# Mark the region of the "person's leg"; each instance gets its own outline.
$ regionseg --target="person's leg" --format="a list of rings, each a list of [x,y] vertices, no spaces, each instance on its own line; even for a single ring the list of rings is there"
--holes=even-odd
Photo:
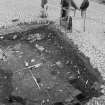
[[[74,9],[74,16],[75,18],[76,10],[76,9]]]
[[[70,16],[69,18],[67,30],[71,33],[72,33],[72,17]]]
[[[86,19],[86,10],[81,10],[81,17],[84,18],[85,17]]]
[[[45,17],[49,16],[48,15],[47,11],[48,9],[48,5],[46,4],[44,5]]]
[[[83,19],[83,11],[81,9],[81,16]]]

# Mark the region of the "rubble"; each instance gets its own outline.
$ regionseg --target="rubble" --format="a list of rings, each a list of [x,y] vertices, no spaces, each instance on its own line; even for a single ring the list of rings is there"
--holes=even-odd
[[[26,67],[30,66],[28,65],[30,64],[26,61],[24,61]]]
[[[35,45],[38,50],[43,51],[46,49],[44,47],[37,44]]]
[[[85,91],[89,85],[90,81],[92,81],[92,77],[91,79],[87,78],[90,80],[86,80],[83,78],[81,77],[82,71],[80,68],[81,68],[87,72],[87,68],[83,66],[82,65],[79,69],[77,64],[74,64],[74,61],[76,60],[77,62],[79,58],[77,56],[76,59],[69,61],[71,60],[67,59],[66,58],[64,65],[63,62],[64,62],[63,59],[61,61],[61,58],[63,58],[65,56],[67,56],[68,54],[65,55],[61,57],[60,57],[58,52],[57,60],[55,57],[56,54],[54,53],[57,51],[50,49],[51,44],[52,44],[54,43],[50,42],[48,47],[47,48],[49,52],[50,53],[47,53],[47,56],[49,60],[49,57],[52,61],[54,57],[55,59],[54,62],[55,65],[53,66],[56,71],[56,66],[59,67],[60,70],[59,71],[60,73],[58,73],[55,75],[50,75],[48,69],[48,67],[50,67],[49,65],[47,68],[46,66],[46,62],[42,63],[37,62],[37,60],[35,60],[35,63],[34,60],[35,59],[37,58],[30,58],[29,63],[26,59],[24,63],[26,67],[22,69],[24,69],[25,70],[20,70],[20,72],[28,72],[30,70],[31,75],[32,73],[34,74],[30,76],[32,77],[31,78],[33,77],[35,83],[33,84],[37,83],[37,86],[39,89],[44,88],[44,89],[49,86],[50,88],[49,90],[53,88],[54,88],[55,81],[56,81],[56,85],[65,84],[61,82],[58,82],[60,81],[56,78],[55,78],[57,74],[58,75],[60,75],[61,72],[62,72],[62,68],[65,67],[65,63],[67,65],[71,65],[72,67],[72,69],[69,68],[69,70],[73,70],[73,71],[77,72],[77,74],[80,80],[80,83],[78,83],[76,79],[76,75],[73,75],[73,73],[70,74],[65,76],[67,80],[67,76],[68,76],[68,80],[72,83],[76,82],[76,85],[77,84],[82,84],[80,87],[79,88],[82,86],[84,86],[82,92],[84,89],[84,87],[86,88]],[[38,49],[41,53],[41,57],[43,52],[44,53],[46,53],[46,52],[43,51],[47,49],[44,48],[46,48],[46,44],[44,43],[42,44],[38,43],[38,44],[33,42],[35,47],[34,48]],[[66,98],[65,91],[66,93],[66,89],[62,89],[62,86],[58,86],[59,88],[59,89],[57,88],[59,91],[56,92],[59,92],[55,94],[58,96],[56,96],[58,100],[59,95],[61,95],[60,100],[62,100],[62,98],[63,94]],[[28,88],[28,81],[30,85],[29,87],[34,86],[30,83],[32,83],[32,80],[29,80],[28,76],[26,75],[25,77],[23,76],[21,77],[26,79],[23,83],[22,81],[23,85],[25,81],[27,85]],[[37,75],[37,71],[38,71],[40,75],[41,73],[41,81],[42,82],[38,83],[37,78],[38,78]],[[19,45],[17,44],[18,45],[14,48],[18,50],[21,49],[20,44]],[[65,44],[62,39],[62,47],[64,49],[59,49],[61,50],[65,50],[65,46],[64,48],[63,44]],[[67,44],[66,46],[68,52],[69,51],[71,47],[70,48]],[[30,61],[34,62],[35,64],[36,65],[31,65]],[[49,34],[49,38],[51,42],[52,41],[54,37],[53,36],[51,40],[50,38],[51,38]],[[50,54],[52,54],[51,57],[53,54],[53,56],[51,59],[50,56]],[[83,80],[84,80],[86,81],[83,81],[83,84],[81,82]],[[25,54],[23,50],[23,55]],[[71,51],[69,54],[72,54]],[[85,72],[82,74],[85,75]],[[56,88],[55,88],[54,92],[53,93],[55,92]],[[79,93],[77,92],[73,94]],[[85,45],[86,44],[82,45],[85,46]],[[88,48],[88,46],[85,47]],[[25,78],[26,76],[28,78]],[[98,89],[99,88],[95,89],[98,90]],[[65,71],[67,70],[66,68]],[[35,89],[34,91],[36,92]],[[46,35],[45,33],[44,35]],[[56,37],[55,39],[57,39]],[[87,49],[86,51],[88,51]],[[33,52],[32,50],[31,52]],[[97,53],[99,53],[98,51]],[[38,61],[40,61],[39,59]],[[29,64],[30,62],[30,66]],[[53,79],[54,77],[55,79]],[[22,80],[21,78],[20,80]],[[70,39],[70,36],[69,37]],[[31,69],[32,68],[34,69]]]
[[[62,62],[61,61],[57,61],[56,64],[59,68],[63,68],[64,66]]]

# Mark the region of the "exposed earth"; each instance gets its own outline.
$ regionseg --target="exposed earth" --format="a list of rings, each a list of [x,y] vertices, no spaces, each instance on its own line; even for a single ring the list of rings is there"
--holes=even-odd
[[[20,36],[17,41],[17,36],[28,35],[30,36],[30,33],[38,33],[34,28],[34,32],[29,31],[24,33],[23,30],[26,31],[27,27],[12,26],[10,30],[10,25],[15,25],[21,22],[29,22],[29,23],[34,21],[39,20],[40,10],[40,0],[1,0],[0,3],[1,4],[0,9],[0,38],[4,40],[0,40],[1,44],[0,45],[0,60],[1,64],[0,77],[3,79],[0,79],[0,105],[21,105],[25,104],[27,105],[36,104],[34,105],[41,104],[50,104],[55,103],[56,97],[59,105],[62,105],[61,99],[66,100],[66,104],[70,104],[74,98],[71,97],[74,91],[77,93],[73,96],[77,96],[77,94],[84,93],[88,96],[88,92],[83,92],[88,89],[78,87],[78,81],[73,85],[71,84],[75,81],[69,83],[68,85],[68,80],[67,75],[65,80],[61,74],[67,74],[65,73],[58,73],[57,77],[57,81],[58,85],[54,86],[56,79],[49,79],[50,76],[51,78],[53,73],[55,77],[56,72],[49,72],[50,70],[56,70],[61,71],[63,70],[57,66],[61,65],[59,60],[63,55],[61,54],[59,58],[57,58],[57,61],[54,53],[54,58],[52,59],[45,59],[47,57],[49,58],[49,55],[45,53],[45,45],[41,43],[47,42],[47,39],[38,41],[34,41],[34,43],[29,46],[29,40],[27,41],[27,37],[21,40]],[[69,40],[70,46],[74,44],[77,45],[78,49],[79,50],[75,49],[75,46],[72,46],[73,50],[77,52],[72,56],[70,56],[71,61],[75,61],[72,65],[78,64],[80,70],[83,71],[81,65],[88,64],[88,66],[85,65],[89,72],[92,72],[86,77],[89,78],[91,73],[93,77],[94,72],[92,71],[98,72],[95,73],[95,77],[100,77],[99,71],[105,81],[105,5],[99,4],[96,1],[100,2],[105,0],[90,0],[90,5],[87,11],[86,28],[86,32],[83,32],[83,21],[80,15],[80,11],[76,11],[76,17],[73,17],[73,34],[67,33],[67,39]],[[60,9],[60,0],[49,0],[48,19],[59,23]],[[105,85],[102,86],[103,95],[100,97],[93,97],[87,105],[105,105]],[[100,94],[100,82],[93,82],[96,80],[91,77],[89,80],[89,84],[91,80],[92,82],[92,87],[96,87],[96,91],[98,89]],[[34,50],[36,53],[31,56],[33,57],[23,57],[27,54],[24,53],[28,50],[28,55],[31,55],[32,51],[33,47],[29,48],[35,44]],[[69,67],[66,72],[69,70],[70,72],[75,70],[73,68],[69,63]],[[56,95],[56,91],[59,87],[60,93],[62,97],[58,98],[60,95]],[[32,67],[38,69],[29,71],[29,69],[22,70],[22,68],[30,68]],[[65,87],[69,86],[67,85],[71,86],[67,90],[67,91],[62,93],[61,90],[66,90]],[[46,92],[46,87],[50,87],[52,92]],[[77,58],[77,54],[82,63],[78,63],[78,60],[74,60]],[[68,95],[64,95],[69,91],[70,91],[69,97],[70,98],[66,99]],[[71,73],[70,80],[74,73],[76,76],[76,71]],[[41,55],[45,56],[44,57],[44,62],[38,58],[43,58]],[[54,62],[54,67],[50,68],[48,65],[53,65]],[[86,82],[81,82],[85,85],[88,81],[84,81]],[[41,92],[37,91],[41,86]],[[67,56],[72,54],[70,49],[70,54],[64,53],[68,55]],[[85,78],[83,72],[82,72],[83,76],[80,78]],[[55,62],[57,62],[56,65],[58,68],[55,68]],[[39,69],[44,72],[37,72]],[[12,34],[4,35],[8,32]],[[2,54],[4,49],[6,54]],[[49,76],[47,77],[45,76],[46,72]],[[86,99],[83,103],[84,103],[90,99]],[[37,83],[35,79],[37,77],[38,85]],[[48,48],[52,47],[51,43]],[[42,29],[42,34],[45,30]],[[78,101],[75,98],[74,102]],[[37,34],[35,34],[35,36],[40,36]],[[80,50],[83,54],[79,53]],[[66,69],[64,65],[64,71]],[[77,1],[82,1],[80,0],[74,0]],[[92,67],[97,68],[96,70]],[[98,68],[99,72],[96,71]],[[91,96],[97,96],[96,94],[94,95]],[[9,41],[6,43],[7,39]],[[39,56],[37,58],[36,54]],[[46,70],[41,68],[46,68]],[[34,91],[35,92],[31,92],[31,90]],[[38,46],[41,44],[42,46]],[[55,47],[51,50],[55,49]],[[71,39],[73,42],[72,44]],[[27,49],[24,51],[22,50]],[[55,55],[58,56],[59,54]],[[87,56],[88,58],[84,57]],[[20,70],[21,72],[17,71]],[[101,81],[101,79],[98,80]],[[35,99],[32,98],[35,97]],[[57,34],[58,35],[59,31]],[[49,34],[44,34],[47,35]],[[65,49],[65,44],[64,47]],[[49,101],[50,98],[50,103]],[[4,36],[5,35],[5,39]]]
[[[85,105],[85,103],[89,101],[92,97],[97,97],[102,95],[100,86],[104,83],[101,76],[97,69],[94,69],[89,62],[89,59],[87,58],[81,53],[79,51],[73,44],[70,40],[68,41],[60,31],[53,27],[52,28],[53,24],[46,26],[42,26],[38,28],[33,29],[22,32],[16,32],[4,35],[0,37],[0,79],[0,100],[1,104],[0,105],[40,105],[38,104],[45,105],[55,105],[54,103],[58,102],[61,105],[61,103],[67,105]]]

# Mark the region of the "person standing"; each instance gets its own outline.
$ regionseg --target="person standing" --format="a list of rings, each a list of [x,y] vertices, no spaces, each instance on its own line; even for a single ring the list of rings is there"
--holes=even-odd
[[[41,7],[44,8],[45,8],[45,4],[46,5],[48,1],[46,0],[41,0]]]
[[[68,0],[61,0],[61,18],[63,18],[67,17],[68,14],[69,4]]]
[[[81,12],[81,16],[83,19],[83,30],[85,33],[86,28],[85,30],[86,26],[86,15],[87,9],[89,6],[89,0],[83,0],[83,1],[80,7]]]
[[[41,16],[42,18],[46,18],[47,17],[47,13],[48,5],[47,7],[48,0],[41,0],[41,6],[42,10],[41,13],[42,11]]]

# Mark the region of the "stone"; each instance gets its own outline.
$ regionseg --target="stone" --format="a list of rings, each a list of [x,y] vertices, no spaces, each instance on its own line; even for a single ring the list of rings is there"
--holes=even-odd
[[[46,49],[44,47],[37,44],[35,45],[38,50],[43,51]]]

